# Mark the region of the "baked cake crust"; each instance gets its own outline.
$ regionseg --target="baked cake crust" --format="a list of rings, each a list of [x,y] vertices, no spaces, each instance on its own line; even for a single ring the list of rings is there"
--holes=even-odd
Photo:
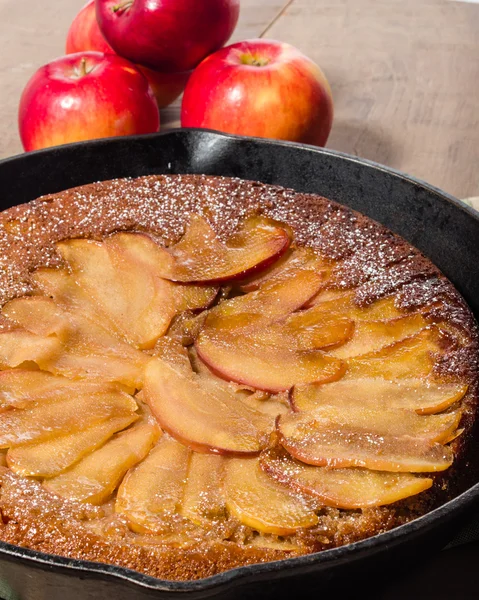
[[[40,198],[28,204],[12,208],[0,214],[0,304],[32,292],[31,274],[37,267],[54,267],[62,264],[54,246],[57,241],[74,238],[102,239],[110,233],[121,231],[146,231],[164,245],[176,242],[184,232],[188,214],[203,215],[222,239],[230,235],[244,218],[252,213],[260,213],[290,225],[298,245],[307,245],[339,263],[331,276],[335,287],[341,289],[356,288],[355,302],[363,307],[382,297],[394,295],[397,307],[407,311],[433,303],[429,315],[432,319],[446,322],[462,334],[461,347],[446,352],[435,368],[443,378],[459,378],[469,384],[468,391],[462,402],[465,409],[461,423],[466,433],[453,441],[456,457],[452,467],[442,474],[437,474],[432,490],[392,505],[365,510],[343,511],[328,508],[314,532],[305,536],[303,550],[276,550],[228,541],[201,541],[187,549],[153,545],[151,536],[136,536],[114,517],[108,520],[109,508],[66,502],[49,494],[39,483],[17,477],[7,469],[0,467],[0,540],[53,554],[120,565],[163,579],[186,580],[201,578],[242,565],[280,559],[350,543],[390,529],[420,515],[457,494],[475,480],[474,459],[471,450],[478,396],[478,334],[474,318],[458,292],[429,260],[403,240],[372,220],[324,198],[254,182],[218,177],[185,175],[181,176],[154,176],[97,183]],[[237,534],[239,542],[248,531],[240,528]],[[2,317],[0,328],[9,329],[9,323]],[[96,529],[98,519],[102,521],[101,536]]]

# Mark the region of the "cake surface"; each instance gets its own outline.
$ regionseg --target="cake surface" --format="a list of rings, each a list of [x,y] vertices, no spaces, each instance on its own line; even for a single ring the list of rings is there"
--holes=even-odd
[[[3,307],[2,332],[16,332],[23,318],[11,299],[29,296],[38,301],[41,276],[45,269],[66,272],[80,281],[70,240],[90,239],[97,249],[120,232],[143,233],[160,248],[177,248],[191,217],[209,223],[222,242],[228,243],[250,217],[271,220],[291,237],[294,246],[283,250],[281,235],[277,236],[280,281],[289,259],[296,260],[307,247],[315,258],[295,270],[304,275],[295,292],[300,296],[310,284],[312,293],[291,310],[288,322],[310,344],[309,329],[298,322],[309,311],[323,312],[320,347],[329,362],[321,367],[325,379],[279,379],[243,365],[226,364],[229,350],[236,357],[242,348],[232,337],[229,347],[218,332],[231,307],[277,281],[275,266],[237,278],[195,280],[187,273],[166,276],[182,285],[196,284],[194,301],[190,298],[184,322],[177,313],[157,341],[141,328],[129,343],[145,356],[173,362],[171,377],[184,390],[193,380],[182,371],[184,357],[197,376],[219,385],[215,373],[220,373],[232,397],[239,392],[249,408],[279,419],[271,427],[272,436],[246,442],[232,436],[218,450],[204,442],[204,432],[184,440],[175,426],[175,415],[166,414],[157,386],[165,386],[164,369],[157,373],[148,366],[146,384],[123,378],[120,390],[94,389],[94,393],[115,395],[115,418],[126,419],[104,439],[122,440],[118,431],[143,427],[142,440],[151,439],[120,484],[99,500],[71,499],[63,475],[22,476],[21,465],[39,457],[38,446],[28,454],[29,444],[41,443],[43,438],[4,443],[0,452],[0,540],[57,555],[116,564],[164,579],[185,580],[202,578],[237,566],[286,558],[347,544],[383,532],[414,519],[456,495],[476,480],[472,445],[478,396],[478,334],[474,318],[458,292],[429,260],[403,240],[370,219],[326,199],[264,184],[234,179],[187,176],[154,176],[97,183],[45,197],[3,212],[0,218],[0,303]],[[225,507],[206,525],[189,520],[183,501],[179,525],[165,527],[131,509],[131,488],[143,481],[139,467],[156,454],[168,454],[175,465],[198,463],[196,472],[221,470],[226,459],[231,491],[237,487],[234,482],[249,480],[250,461],[257,460],[272,486],[284,486],[288,497],[307,502],[303,513],[295,515],[291,526],[246,513],[243,500],[230,491]],[[407,413],[414,428],[428,422],[426,450],[434,446],[435,455],[424,458],[425,466],[404,467],[404,452],[395,462],[390,458],[379,460],[366,449],[359,463],[356,440],[371,420],[375,434],[404,439],[396,421],[382,422],[375,405],[365,407],[370,396],[395,397],[404,404],[403,389],[423,403]],[[358,504],[357,491],[363,484],[353,478],[348,494],[344,490],[334,499],[334,481],[319,500],[316,473],[321,472],[321,486],[334,469],[349,469],[347,476],[389,472],[378,484],[410,490],[397,501],[372,499],[367,507]],[[4,373],[17,369],[39,371],[34,357],[27,357],[17,364],[9,364],[0,341],[0,362]],[[259,353],[285,339],[269,321],[264,338],[255,340]],[[347,443],[331,449],[322,424],[334,422]],[[397,369],[394,346],[422,354]],[[0,405],[0,435],[12,412],[26,407]],[[128,402],[136,397],[143,417],[131,416]],[[112,319],[117,337],[128,336],[129,332]],[[58,376],[68,375],[56,364],[55,369],[39,367]],[[64,470],[69,474],[88,457],[83,457]],[[40,287],[45,301],[51,298],[42,281]],[[71,379],[99,381],[86,374]],[[91,389],[81,391],[86,407]],[[185,354],[176,349],[179,332]],[[161,437],[155,429],[158,423],[165,432]],[[47,337],[61,337],[55,328]],[[373,495],[368,478],[366,494]],[[356,449],[350,457],[347,444]],[[6,394],[0,377],[0,393]]]

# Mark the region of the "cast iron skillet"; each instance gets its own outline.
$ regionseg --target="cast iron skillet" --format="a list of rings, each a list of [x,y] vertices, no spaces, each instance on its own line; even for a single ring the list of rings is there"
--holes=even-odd
[[[457,287],[478,317],[479,313],[479,213],[429,185],[377,164],[326,150],[294,144],[231,136],[204,130],[178,130],[166,134],[102,140],[65,146],[11,158],[0,162],[0,210],[29,201],[41,195],[100,180],[163,173],[187,173],[232,176],[290,187],[298,191],[316,193],[351,207],[377,220],[405,238],[433,261]],[[413,522],[367,540],[316,554],[272,563],[243,567],[202,580],[190,582],[166,582],[118,567],[57,557],[0,543],[0,574],[22,600],[83,600],[96,598],[122,600],[223,598],[286,597],[299,592],[324,594],[331,585],[337,594],[345,580],[359,581],[360,574],[371,576],[375,588],[399,563],[404,570],[406,562],[446,543],[454,531],[479,501],[479,483],[453,500]],[[369,583],[369,597],[375,594]]]

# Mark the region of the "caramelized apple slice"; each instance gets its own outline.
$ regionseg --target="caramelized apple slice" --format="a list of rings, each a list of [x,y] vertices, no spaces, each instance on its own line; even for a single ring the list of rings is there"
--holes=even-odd
[[[20,367],[25,363],[32,362],[39,366],[40,368],[44,368],[62,352],[62,342],[56,337],[41,337],[21,329],[17,329],[0,333],[0,369]]]
[[[115,512],[127,518],[129,528],[138,533],[151,533],[156,534],[166,531],[171,527],[174,517],[178,512],[182,499],[190,452],[187,448],[167,436],[163,436],[156,446],[150,453],[143,462],[129,471],[119,487],[115,504]]]
[[[290,399],[293,410],[298,411],[311,411],[322,405],[334,405],[346,410],[351,406],[375,407],[384,410],[390,408],[400,408],[414,410],[419,414],[432,414],[445,410],[463,397],[467,390],[467,386],[460,384],[440,384],[422,379],[403,379],[396,382],[375,378],[365,378],[361,379],[345,379],[325,385],[314,384],[294,386]]]
[[[373,471],[358,468],[332,469],[306,465],[293,459],[282,450],[272,449],[263,452],[260,457],[260,465],[264,472],[277,481],[286,485],[296,491],[317,497],[323,505],[344,509],[362,509],[390,504],[420,493],[430,488],[433,482],[430,478],[421,477],[408,473],[393,473]]]
[[[278,427],[281,445],[295,458],[307,464],[337,468],[362,467],[373,470],[395,472],[431,472],[446,470],[453,463],[453,454],[450,448],[423,438],[416,439],[410,435],[396,437],[370,431],[363,431],[346,425],[333,428],[312,417],[307,423],[295,422],[286,415],[279,418]]]
[[[181,514],[199,526],[208,527],[217,520],[226,518],[226,508],[223,488],[226,458],[211,454],[203,454],[192,452],[190,458],[187,477],[181,508]]]
[[[309,298],[317,292],[321,283],[321,277],[311,271],[298,271],[285,278],[277,281],[266,282],[258,291],[224,301],[214,308],[210,310],[204,327],[215,329],[236,329],[239,324],[234,319],[241,319],[246,314],[255,327],[264,326],[282,320],[296,310],[302,307]],[[244,322],[241,326],[245,326]]]
[[[47,372],[18,369],[10,369],[5,371],[0,371],[0,410],[10,408],[24,408],[39,400],[54,400],[80,394],[103,392],[109,387],[105,384],[79,380],[75,381],[59,376],[54,376]]]
[[[136,412],[122,417],[114,417],[92,426],[87,429],[48,440],[43,442],[28,444],[12,448],[8,452],[7,458],[10,469],[18,475],[23,476],[39,476],[47,478],[56,476],[77,462],[87,454],[102,446],[116,432],[126,428],[139,418]]]
[[[347,343],[338,348],[331,350],[331,354],[339,358],[344,359],[373,352],[391,344],[402,340],[418,333],[427,327],[428,323],[420,313],[414,314],[387,321],[361,321],[357,324],[353,338]]]
[[[390,297],[384,298],[365,306],[360,306],[355,303],[355,290],[351,290],[346,292],[338,292],[338,296],[327,299],[327,294],[332,294],[333,290],[326,290],[323,297],[323,291],[310,301],[308,305],[313,307],[317,313],[322,313],[331,315],[340,313],[356,322],[365,320],[368,321],[386,321],[404,316],[404,312],[398,309],[395,305],[395,297]]]
[[[340,305],[348,307],[350,306],[354,298],[355,290],[347,289],[348,290],[325,287],[322,287],[318,292],[305,306],[305,308],[311,308],[324,302],[331,302],[331,306],[333,301],[339,301]]]
[[[101,314],[114,324],[116,332],[119,332],[124,340],[140,348],[152,347],[157,338],[165,333],[176,311],[173,299],[173,284],[154,275],[138,261],[131,260],[127,252],[118,249],[111,243],[80,239],[73,239],[58,244],[57,249],[72,270],[74,278],[81,288],[91,297]]]
[[[149,357],[120,340],[101,326],[76,311],[69,312],[57,305],[49,298],[37,296],[30,298],[20,298],[16,305],[15,320],[30,332],[44,336],[39,338],[21,334],[21,332],[8,332],[0,335],[0,361],[1,357],[2,340],[7,346],[10,335],[16,348],[9,351],[14,353],[8,366],[17,366],[26,360],[34,361],[43,369],[72,378],[85,377],[102,381],[120,382],[130,388],[140,387],[142,379],[142,370]],[[45,356],[40,352],[44,348],[55,348],[54,352],[44,352]],[[24,359],[19,364],[17,355]],[[7,336],[3,341],[1,336]]]
[[[290,347],[295,347],[299,350],[322,349],[328,349],[328,352],[335,354],[330,349],[340,346],[350,341],[355,331],[354,322],[349,319],[340,317],[326,317],[309,319],[307,315],[308,311],[302,311],[298,313],[294,313],[282,323],[278,323],[269,329],[270,332],[274,331],[283,332],[283,335],[290,336],[290,340],[285,339],[285,343]]]
[[[195,345],[199,356],[208,366],[210,370],[222,378],[265,391],[278,392],[289,389],[297,383],[318,382],[325,382],[337,380],[344,374],[345,367],[341,360],[329,356],[318,350],[304,352],[281,345],[273,346],[270,339],[261,340],[261,332],[255,331],[253,335],[236,335],[225,332],[215,337],[209,336],[205,329],[200,335]],[[265,337],[270,338],[269,334],[265,331]]]
[[[231,236],[225,244],[221,242],[205,219],[197,215],[193,215],[182,239],[167,250],[170,260],[167,268],[165,260],[162,266],[162,276],[173,281],[215,283],[241,278],[266,268],[286,251],[290,243],[290,234],[285,228],[272,220],[261,217],[252,217],[246,220],[237,232]]]
[[[92,298],[78,285],[73,276],[66,268],[40,268],[32,274],[32,279],[39,291],[50,298],[60,307],[69,314],[73,314],[80,315],[83,321],[92,322],[101,329],[105,329],[114,334],[117,338],[121,339],[121,333],[110,319],[99,311]]]
[[[241,283],[240,288],[243,292],[248,292],[255,291],[267,282],[274,280],[281,280],[300,270],[310,270],[320,274],[323,278],[329,267],[329,262],[311,249],[307,247],[298,247],[300,248],[290,249],[278,260],[273,265],[266,269],[261,271],[258,275],[254,275]]]
[[[84,458],[67,471],[51,479],[46,480],[43,485],[51,492],[68,499],[98,505],[106,501],[115,489],[127,471],[133,466],[143,460],[157,440],[160,434],[157,425],[151,422],[142,422],[121,433],[117,434],[103,446]]]
[[[157,304],[153,303],[148,313],[144,318],[154,319],[153,311],[158,310],[167,311],[174,307],[175,313],[188,310],[195,310],[208,307],[214,300],[218,292],[218,287],[203,285],[176,285],[161,278],[160,274],[165,256],[165,250],[146,234],[134,233],[118,233],[105,240],[105,244],[115,253],[121,262],[126,259],[130,262],[132,267],[142,268],[145,276],[148,272],[156,290],[156,300]],[[169,294],[171,298],[172,307],[164,305]],[[163,305],[159,303],[162,299]]]
[[[258,453],[272,427],[272,419],[247,407],[235,395],[234,391],[222,386],[215,386],[214,380],[201,377],[192,372],[188,375],[164,361],[157,359],[150,362],[145,373],[144,397],[161,426],[171,435],[192,449],[201,452],[226,453]]]
[[[166,335],[159,339],[153,350],[152,355],[157,357],[165,361],[176,368],[188,374],[191,372],[191,367],[190,356],[187,348],[176,338]]]
[[[104,392],[76,394],[46,403],[35,403],[32,407],[24,409],[15,409],[0,413],[0,448],[23,444],[33,441],[39,442],[70,433],[78,432],[109,418],[129,416],[138,409],[134,399],[126,393],[116,390],[112,390],[107,387]]]
[[[433,415],[418,415],[415,411],[403,409],[384,408],[373,406],[361,406],[356,404],[348,406],[346,411],[343,406],[321,405],[312,412],[291,413],[282,417],[279,424],[279,429],[284,436],[297,438],[300,431],[323,434],[329,429],[333,431],[343,430],[352,431],[358,434],[369,433],[378,437],[383,435],[396,437],[409,436],[434,442],[445,442],[457,429],[461,416],[461,411],[457,411]]]
[[[142,386],[143,368],[148,362],[148,356],[136,358],[132,361],[129,356],[123,356],[114,352],[102,354],[102,348],[94,348],[92,352],[88,352],[88,347],[84,348],[68,348],[55,360],[45,362],[45,367],[53,373],[72,378],[88,377],[93,381],[118,383],[124,386],[131,393]]]
[[[430,327],[421,331],[417,334],[375,351],[348,359],[347,378],[380,377],[387,379],[398,379],[414,377],[425,377],[431,373],[435,362],[434,356],[440,349],[440,335],[436,327]]]
[[[55,303],[68,310],[74,309],[88,314],[89,317],[97,317],[96,311],[88,294],[80,288],[71,274],[66,268],[38,268],[32,275],[32,280],[40,292],[44,295],[53,299]],[[106,317],[102,317],[103,322]]]
[[[46,337],[52,335],[56,335],[62,340],[67,336],[69,329],[69,321],[63,310],[59,307],[49,298],[39,296],[25,297],[16,298],[7,303],[2,309],[3,315],[13,322],[34,334]]]
[[[63,351],[54,361],[47,363],[46,368],[56,374],[61,374],[70,378],[87,377],[91,380],[118,382],[130,388],[141,388],[143,369],[150,357],[121,341],[100,326],[77,314],[70,313],[72,331],[65,343]]]
[[[226,505],[229,511],[243,524],[266,534],[285,535],[290,535],[301,529],[310,527],[316,524],[318,520],[317,516],[301,497],[294,495],[284,486],[276,482],[260,470],[258,458],[249,458],[245,459],[233,458],[228,460],[226,467],[225,489]]]

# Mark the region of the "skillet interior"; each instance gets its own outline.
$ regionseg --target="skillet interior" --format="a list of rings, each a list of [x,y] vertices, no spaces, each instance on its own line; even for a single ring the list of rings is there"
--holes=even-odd
[[[262,140],[254,140],[196,130],[183,130],[165,134],[91,142],[43,151],[0,162],[1,209],[31,200],[40,195],[99,180],[156,173],[200,173],[240,177],[323,195],[372,217],[402,236],[425,253],[459,289],[477,316],[479,312],[479,219],[473,210],[432,187],[377,165],[320,149]],[[475,486],[465,494],[420,519],[383,535],[352,545],[284,562],[245,567],[215,576],[207,580],[185,583],[163,582],[118,568],[53,557],[0,544],[0,571],[14,586],[22,598],[38,598],[38,589],[49,587],[48,598],[91,598],[95,597],[148,598],[168,597],[181,591],[191,597],[214,597],[228,592],[228,598],[257,592],[257,586],[267,580],[268,595],[285,595],[287,587],[284,578],[294,587],[299,576],[303,585],[324,590],[325,582],[349,569],[374,563],[377,570],[377,559],[420,550],[424,544],[434,546],[444,542],[455,523],[479,497],[479,486]],[[142,593],[135,583],[144,588]]]

